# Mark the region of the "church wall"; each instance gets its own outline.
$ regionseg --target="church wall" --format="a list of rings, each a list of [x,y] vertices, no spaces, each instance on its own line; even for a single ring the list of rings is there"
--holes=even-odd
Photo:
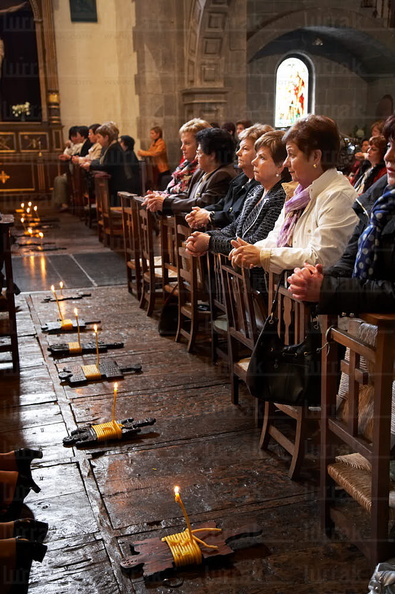
[[[61,117],[66,138],[69,126],[76,124],[89,124],[111,120],[116,121],[122,134],[131,134],[137,141],[137,118],[139,109],[135,89],[135,77],[137,70],[136,56],[133,49],[134,4],[128,0],[97,0],[98,23],[71,22],[69,3],[63,0],[57,0],[53,2],[60,97],[61,103]]]

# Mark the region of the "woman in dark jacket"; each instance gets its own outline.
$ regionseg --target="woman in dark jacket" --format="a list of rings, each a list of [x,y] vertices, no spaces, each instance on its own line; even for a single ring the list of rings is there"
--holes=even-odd
[[[352,184],[358,193],[360,194],[365,192],[381,177],[386,174],[386,169],[384,161],[384,156],[386,152],[386,148],[387,142],[384,136],[375,136],[370,138],[367,153],[367,167],[361,167],[361,173],[355,177]]]
[[[388,144],[388,149],[384,157],[387,171],[387,184],[382,193],[373,204],[359,200],[354,207],[360,220],[341,259],[331,268],[323,271],[321,266],[305,265],[303,269],[296,268],[289,280],[291,293],[298,299],[310,302],[317,302],[319,313],[330,313],[395,312],[395,115],[391,115],[385,122],[383,134]]]
[[[120,191],[128,191],[128,180],[125,169],[125,157],[124,152],[118,141],[119,130],[114,123],[110,122],[101,125],[96,131],[97,141],[102,145],[102,154],[100,159],[89,162],[83,165],[84,168],[91,171],[103,171],[107,173],[112,177],[109,180],[109,189],[111,206],[119,206],[119,200],[116,194]]]
[[[128,192],[139,195],[141,194],[139,167],[138,159],[134,151],[135,142],[134,138],[128,135],[122,135],[119,139],[119,143],[124,152],[124,160],[125,174],[128,181]]]

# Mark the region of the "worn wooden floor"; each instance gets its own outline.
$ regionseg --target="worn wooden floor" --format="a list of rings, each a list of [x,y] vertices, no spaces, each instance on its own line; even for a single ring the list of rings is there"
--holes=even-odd
[[[95,234],[69,214],[64,214],[57,227],[46,231],[55,244],[62,247],[63,262],[51,251],[45,255],[30,252],[27,248],[15,248],[15,267],[22,294],[17,298],[19,339],[22,368],[18,378],[4,362],[0,367],[1,394],[0,425],[2,451],[23,446],[42,448],[45,457],[32,470],[42,492],[28,494],[25,512],[49,523],[48,552],[42,565],[34,563],[29,592],[36,594],[115,594],[121,592],[171,592],[174,588],[160,581],[145,584],[142,576],[123,576],[118,563],[135,541],[177,532],[185,528],[181,510],[174,501],[173,487],[178,484],[192,524],[215,519],[220,527],[235,529],[248,524],[262,528],[262,536],[248,548],[237,550],[232,558],[214,566],[178,571],[178,593],[251,594],[365,594],[371,571],[363,557],[351,544],[326,540],[320,532],[317,480],[313,457],[302,481],[292,483],[287,476],[288,461],[278,448],[266,453],[258,450],[259,431],[254,427],[252,398],[243,391],[239,407],[231,404],[228,377],[222,368],[211,366],[202,347],[198,355],[187,354],[183,345],[157,335],[157,318],[147,318],[121,281],[111,254],[103,274],[102,265],[84,268],[92,258],[79,256],[86,254],[110,254],[97,240]],[[81,318],[102,320],[101,340],[123,340],[126,348],[103,355],[122,363],[141,362],[144,371],[138,376],[129,375],[119,382],[117,418],[156,416],[156,425],[145,430],[143,438],[81,450],[63,447],[62,439],[69,431],[88,422],[103,422],[111,418],[112,384],[104,381],[76,388],[61,384],[57,376],[57,363],[48,354],[47,345],[59,341],[59,336],[43,334],[40,326],[57,317],[56,304],[42,302],[51,284],[63,280],[69,294],[76,288],[89,289],[91,296],[75,302],[67,301],[65,313],[71,315],[77,305]],[[85,363],[94,362],[95,356],[83,356]]]

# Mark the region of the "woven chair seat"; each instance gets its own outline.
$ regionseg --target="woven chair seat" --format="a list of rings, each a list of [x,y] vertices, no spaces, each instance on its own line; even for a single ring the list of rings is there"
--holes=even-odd
[[[352,454],[344,456],[338,456],[334,463],[328,465],[328,475],[370,514],[372,504],[371,497],[371,480],[370,463],[362,456],[358,454]],[[390,495],[389,502],[389,511],[391,520],[395,519],[394,495]],[[391,482],[391,489],[390,493],[395,493],[395,484]]]

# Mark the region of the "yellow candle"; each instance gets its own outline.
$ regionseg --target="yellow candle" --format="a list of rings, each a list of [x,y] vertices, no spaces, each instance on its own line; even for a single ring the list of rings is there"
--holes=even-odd
[[[54,285],[51,286],[51,291],[52,291],[57,304],[58,309],[60,318],[63,322],[63,316],[61,312],[60,306],[55,289]]]
[[[113,392],[113,398],[112,417],[112,422],[115,422],[115,417],[116,403],[117,395],[118,383],[116,382],[114,383]]]
[[[190,522],[190,521],[180,495],[178,486],[177,485],[174,489],[175,498],[175,502],[179,504],[183,513],[187,526],[187,528],[189,535],[192,540],[193,537]]]
[[[74,310],[74,312],[76,320],[78,336],[78,343],[81,348],[80,333],[80,328],[79,324],[78,311],[76,307]]]
[[[59,285],[60,289],[60,293],[63,297],[63,289],[64,285],[63,281],[60,281]]]
[[[98,331],[96,323],[94,326],[94,330],[96,343],[96,365],[99,370],[99,352],[98,335]]]

